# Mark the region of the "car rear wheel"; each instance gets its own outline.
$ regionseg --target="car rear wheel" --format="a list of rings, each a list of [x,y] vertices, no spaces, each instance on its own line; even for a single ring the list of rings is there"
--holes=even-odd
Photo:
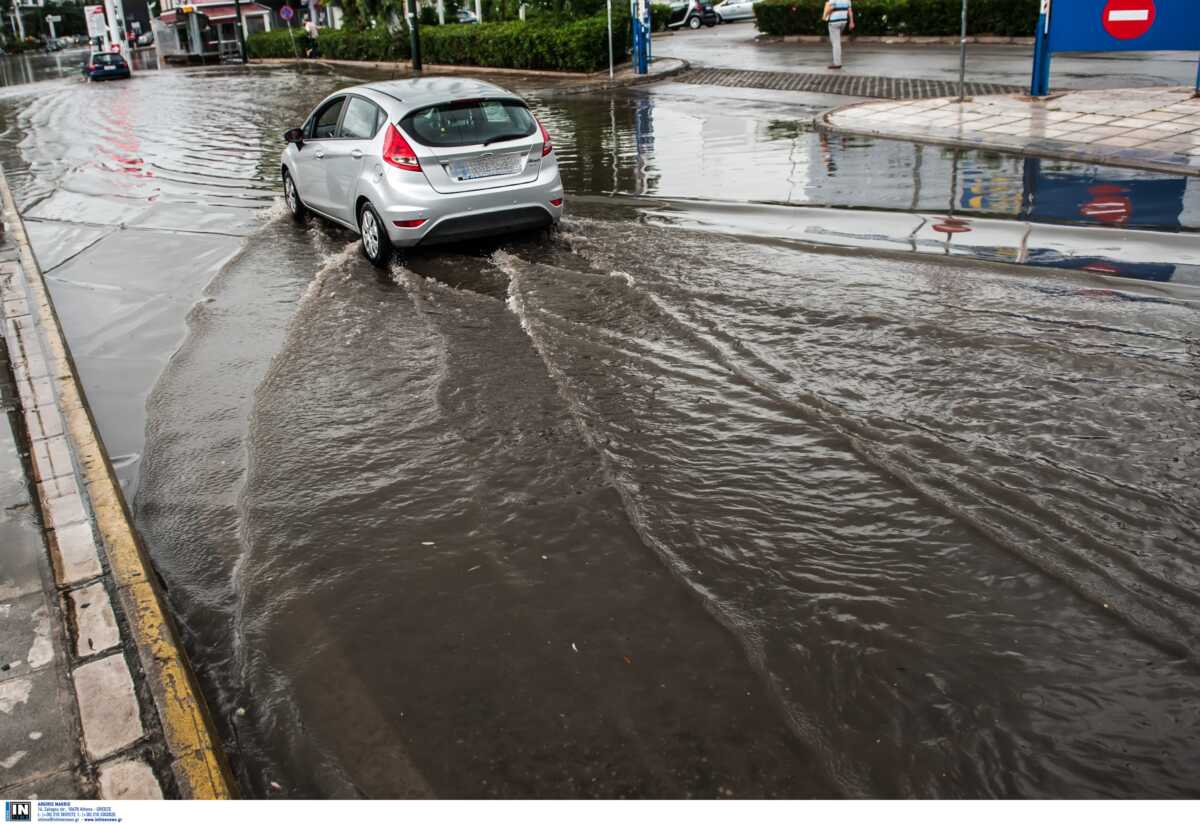
[[[298,222],[304,221],[307,216],[308,211],[301,200],[294,182],[289,172],[285,169],[283,173],[284,195],[285,203],[294,220]]]
[[[364,203],[359,213],[359,226],[364,256],[375,266],[379,268],[387,268],[391,262],[394,254],[394,250],[384,225],[370,202]]]
[[[702,22],[698,16],[694,16],[688,20],[688,26],[693,30],[697,30],[702,26]]]

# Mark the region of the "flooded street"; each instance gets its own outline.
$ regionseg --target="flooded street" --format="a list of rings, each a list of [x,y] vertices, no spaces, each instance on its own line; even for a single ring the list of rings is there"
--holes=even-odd
[[[99,425],[179,620],[246,795],[262,797],[1137,797],[1194,795],[1200,770],[1200,392],[1200,187],[1189,178],[815,134],[810,107],[775,93],[671,84],[589,95],[537,93],[537,81],[515,81],[554,137],[569,203],[562,231],[461,248],[420,250],[381,275],[362,258],[355,236],[321,221],[295,226],[279,201],[279,136],[347,77],[258,67],[137,73],[130,83],[43,82],[0,95],[0,157],[21,207]],[[1116,191],[1125,205],[1120,220],[1095,207]]]

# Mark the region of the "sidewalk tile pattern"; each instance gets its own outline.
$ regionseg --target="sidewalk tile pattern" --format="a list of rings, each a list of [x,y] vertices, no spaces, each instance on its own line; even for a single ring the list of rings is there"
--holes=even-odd
[[[704,85],[818,93],[898,100],[933,98],[958,94],[957,82],[906,78],[850,75],[837,73],[807,73],[775,72],[711,68],[688,70],[675,78],[676,82]],[[967,83],[966,90],[967,95],[987,95],[1013,93],[1021,91],[1018,87],[989,83]]]
[[[981,97],[962,102],[946,98],[915,101],[861,103],[825,114],[824,123],[833,130],[890,138],[1005,151],[1200,175],[1200,101],[1189,88],[1164,88],[1072,92],[1041,100],[1013,95]]]

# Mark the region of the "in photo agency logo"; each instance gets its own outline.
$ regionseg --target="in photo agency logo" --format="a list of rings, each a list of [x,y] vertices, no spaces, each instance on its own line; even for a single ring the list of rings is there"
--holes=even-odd
[[[5,822],[28,822],[32,821],[32,802],[28,801],[5,801]]]

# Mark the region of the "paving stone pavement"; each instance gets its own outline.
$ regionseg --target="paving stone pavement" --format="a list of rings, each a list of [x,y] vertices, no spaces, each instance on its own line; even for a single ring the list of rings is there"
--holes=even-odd
[[[0,226],[0,297],[5,322],[0,342],[0,795],[11,799],[162,798],[162,788],[150,762],[155,758],[110,597],[90,517],[85,505],[24,286],[21,263],[4,229]]]
[[[947,98],[902,102],[863,102],[828,112],[818,119],[818,127],[837,132],[993,150],[1191,175],[1200,175],[1200,100],[1191,88],[1167,87],[1160,88],[1069,92],[1038,100],[1016,95],[982,96],[962,102]]]
[[[704,68],[686,71],[675,77],[676,82],[704,85],[818,93],[897,100],[924,99],[958,94],[957,83],[935,80],[894,77],[850,75],[845,74],[756,71],[719,68]],[[971,95],[985,95],[1015,93],[1022,91],[1019,87],[990,83],[966,83],[966,94]]]

